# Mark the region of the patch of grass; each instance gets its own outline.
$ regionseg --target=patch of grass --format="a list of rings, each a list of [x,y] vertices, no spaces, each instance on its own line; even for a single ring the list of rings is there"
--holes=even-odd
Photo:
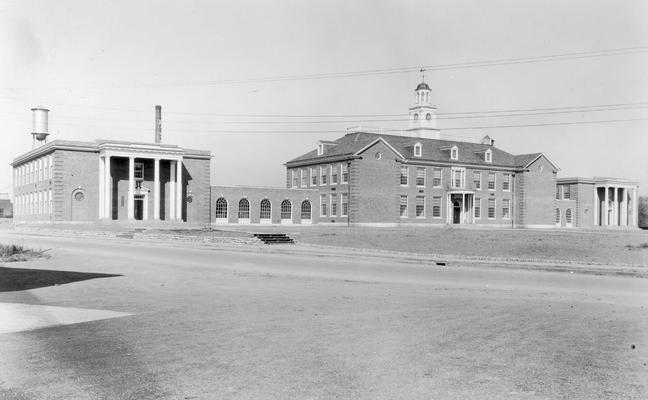
[[[48,250],[37,251],[30,249],[25,249],[22,245],[10,244],[0,244],[0,262],[7,262],[26,261],[39,258],[49,258],[49,255],[44,253]]]

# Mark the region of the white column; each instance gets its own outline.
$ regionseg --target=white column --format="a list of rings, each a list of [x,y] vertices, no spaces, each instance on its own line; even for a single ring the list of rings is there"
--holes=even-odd
[[[129,221],[134,219],[134,190],[135,186],[134,169],[134,157],[130,155],[129,160],[129,171],[128,194],[128,212],[127,212]]]
[[[105,215],[105,185],[104,181],[105,177],[105,160],[103,157],[99,157],[99,204],[98,211],[99,209],[98,218],[103,219]]]
[[[148,220],[148,214],[149,216],[148,210],[148,206],[149,198],[148,194],[146,194],[142,202],[143,210],[143,214],[142,219],[144,220]]]
[[[632,219],[630,223],[628,224],[631,226],[637,226],[638,224],[638,189],[634,187],[631,202],[633,212],[632,215]]]
[[[605,191],[604,202],[603,223],[602,226],[607,226],[609,221],[609,188],[610,187],[606,186],[604,187]]]
[[[623,189],[623,193],[622,200],[620,208],[620,219],[621,217],[620,225],[623,226],[627,226],[628,224],[628,212],[627,205],[628,193],[628,189],[629,188],[625,187]]]
[[[154,185],[153,208],[153,220],[159,220],[160,218],[160,176],[159,172],[160,164],[160,159],[156,158],[154,161]]]
[[[176,169],[175,167],[176,161],[169,161],[170,169],[169,193],[169,212],[167,220],[175,220],[175,215],[176,209],[175,204],[176,194],[175,196],[176,180]]]
[[[593,201],[594,207],[594,226],[598,226],[599,224],[598,219],[599,221],[599,206],[598,191],[598,187],[594,186],[594,197]]]
[[[106,155],[104,168],[105,172],[104,183],[105,184],[104,191],[104,200],[105,210],[104,217],[110,220],[112,219],[112,188],[111,165],[111,157],[108,155]]]
[[[466,206],[465,197],[465,193],[462,193],[462,203],[460,217],[462,225],[463,224],[466,222],[465,219],[465,212]]]
[[[183,189],[182,166],[182,160],[178,160],[176,163],[176,178],[177,182],[176,189],[176,220],[182,220],[182,207],[183,203],[182,198]]]
[[[614,190],[614,206],[615,204],[614,211],[614,216],[615,218],[614,225],[620,225],[620,212],[619,191],[619,187],[615,187]]]

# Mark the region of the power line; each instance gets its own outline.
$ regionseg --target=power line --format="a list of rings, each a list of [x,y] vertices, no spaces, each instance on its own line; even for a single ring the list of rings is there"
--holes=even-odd
[[[500,59],[447,64],[443,64],[362,70],[341,72],[333,72],[309,74],[295,74],[249,78],[225,79],[210,81],[135,84],[129,85],[101,85],[46,87],[5,87],[0,89],[11,91],[26,90],[72,90],[95,89],[127,89],[169,87],[195,87],[231,84],[266,83],[305,80],[313,80],[395,74],[417,72],[422,68],[428,71],[435,71],[485,67],[558,61],[643,53],[648,52],[648,46],[637,46],[633,47],[556,54],[542,56]]]
[[[534,108],[455,112],[445,113],[437,113],[438,119],[453,119],[522,116],[545,115],[569,113],[626,110],[642,109],[648,107],[648,102],[636,102],[632,103],[622,103],[599,105],[567,106],[563,107]],[[216,123],[247,124],[280,124],[337,123],[370,122],[389,122],[408,121],[407,117],[397,119],[378,119],[358,121],[347,120],[295,121],[205,121],[164,119],[163,123],[186,123],[193,124]],[[356,114],[334,115],[298,115],[276,114],[205,114],[205,116],[224,117],[246,117],[255,118],[259,117],[272,118],[363,118],[403,117],[403,114]],[[68,116],[57,114],[54,119],[104,120],[108,121],[153,123],[153,119],[133,119],[115,118]],[[27,113],[2,111],[1,114],[27,115]],[[165,114],[184,115],[184,113],[175,112],[169,112]]]

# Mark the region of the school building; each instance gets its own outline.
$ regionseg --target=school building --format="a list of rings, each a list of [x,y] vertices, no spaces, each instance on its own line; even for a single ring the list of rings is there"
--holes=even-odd
[[[138,143],[108,140],[81,142],[58,140],[47,143],[47,108],[34,108],[34,149],[14,159],[14,218],[18,221],[159,221],[210,224],[289,224],[298,225],[331,224],[382,226],[422,225],[476,225],[498,227],[637,227],[638,186],[636,182],[607,178],[557,178],[559,169],[544,153],[512,154],[495,146],[495,142],[489,135],[479,139],[443,135],[437,126],[436,108],[431,103],[431,90],[425,82],[415,88],[415,105],[409,109],[409,127],[401,131],[362,127],[349,128],[345,135],[335,140],[322,140],[314,144],[313,150],[286,162],[286,187],[212,186],[210,172],[211,154],[210,150],[194,150],[161,143],[158,123],[154,143]],[[159,105],[156,109],[156,122],[161,118]]]

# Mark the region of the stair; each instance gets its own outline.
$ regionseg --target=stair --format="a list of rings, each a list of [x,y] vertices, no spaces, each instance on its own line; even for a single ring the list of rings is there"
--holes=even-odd
[[[279,233],[259,233],[253,235],[261,240],[265,244],[294,244],[294,240],[285,234]]]

